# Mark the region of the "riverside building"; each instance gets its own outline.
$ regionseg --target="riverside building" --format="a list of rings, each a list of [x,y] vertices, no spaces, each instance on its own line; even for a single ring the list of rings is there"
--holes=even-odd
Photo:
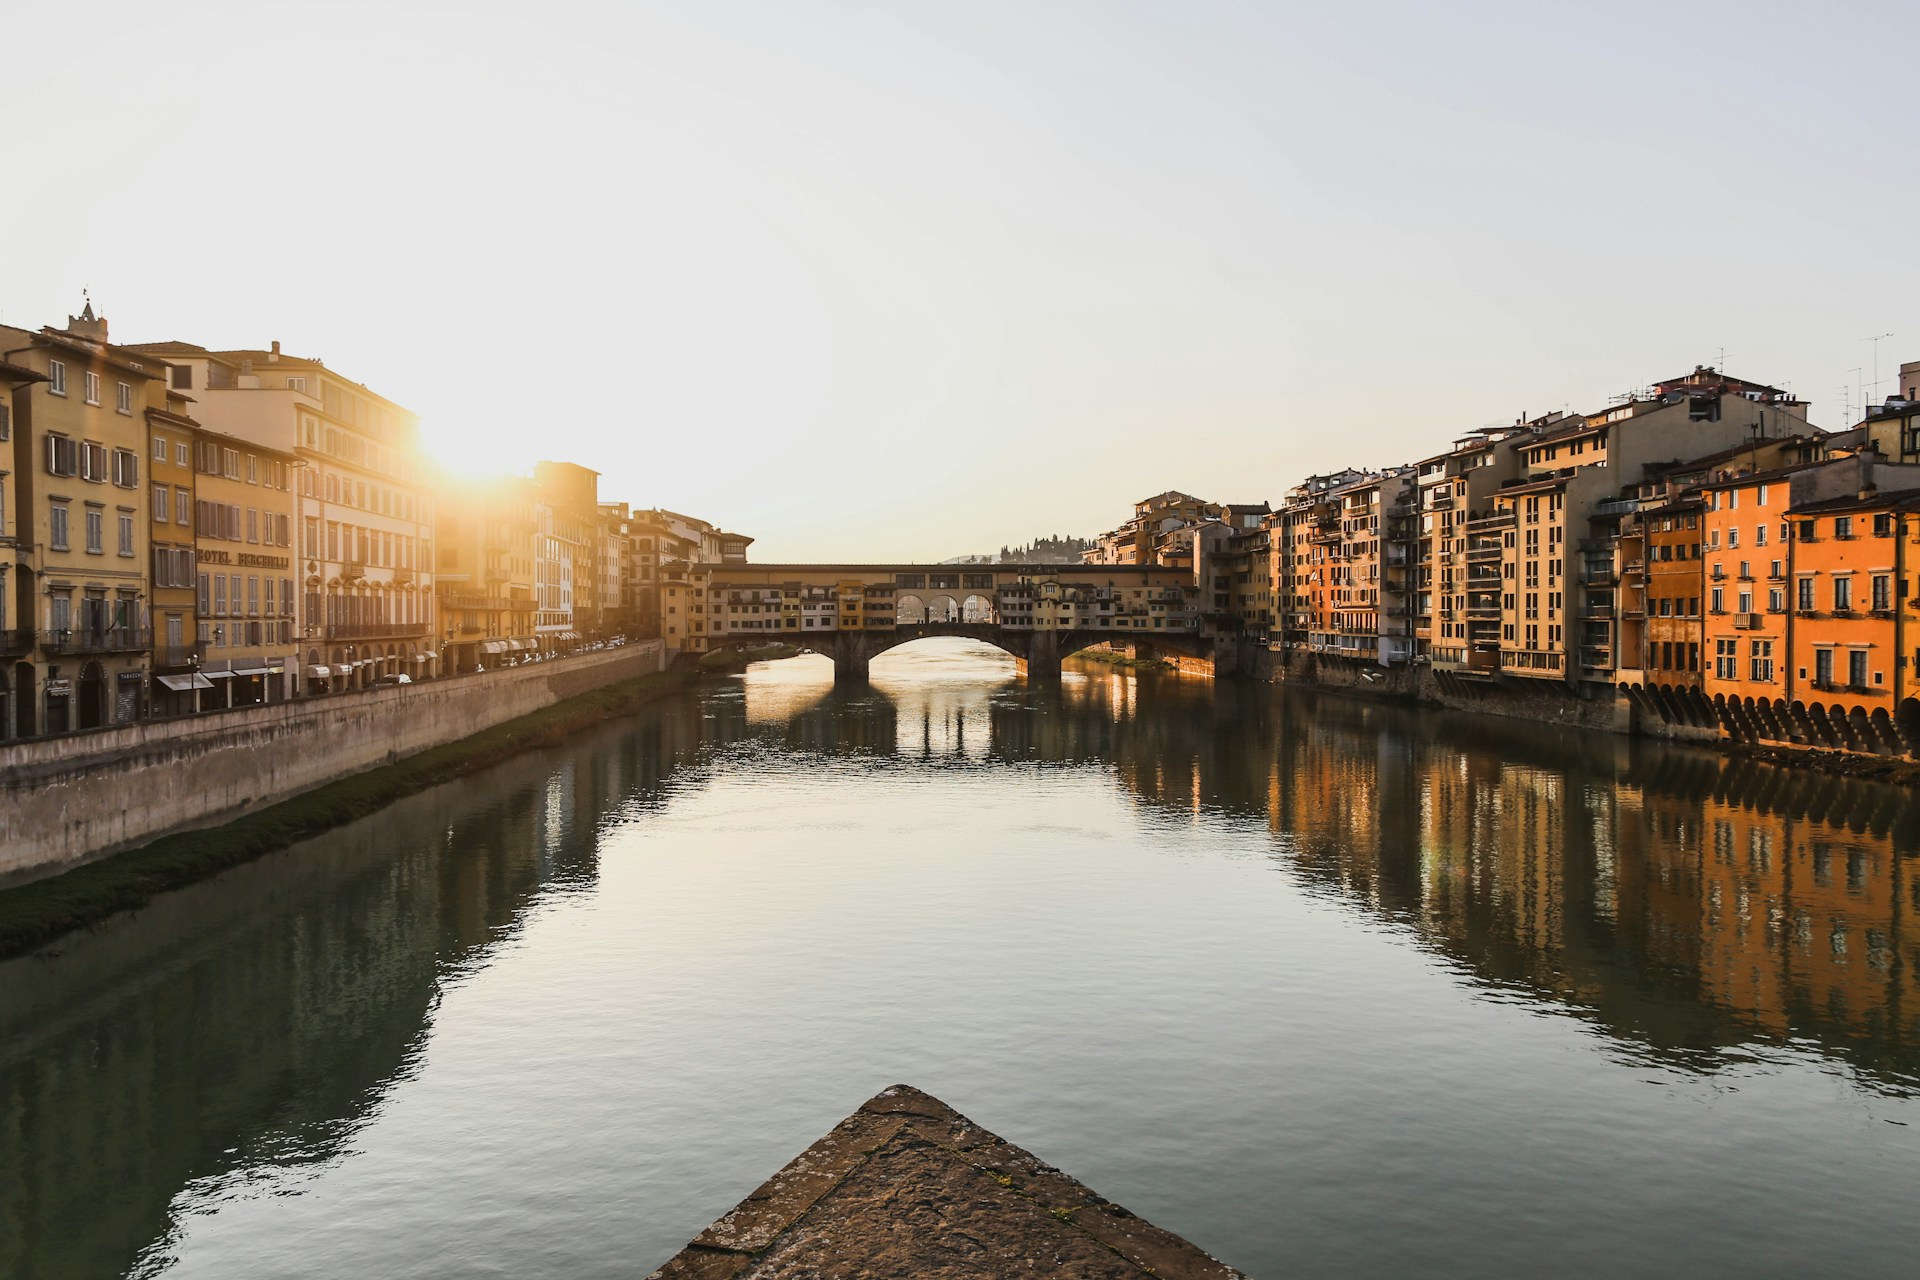
[[[1579,417],[1527,440],[1522,448],[1523,473],[1492,494],[1492,515],[1468,526],[1483,549],[1497,536],[1501,550],[1499,671],[1509,677],[1613,685],[1618,668],[1618,586],[1610,531],[1623,513],[1637,508],[1638,501],[1621,496],[1643,482],[1650,464],[1716,453],[1738,444],[1798,435],[1806,431],[1805,404],[1780,389],[1727,377],[1703,366],[1609,409]]]
[[[199,674],[212,687],[198,686],[199,710],[283,701],[291,695],[299,662],[294,631],[297,614],[293,533],[298,501],[294,486],[299,467],[295,455],[199,426],[193,433],[194,490],[193,523],[196,568]]]
[[[297,684],[302,691],[334,691],[367,685],[383,674],[426,676],[439,671],[432,582],[434,503],[428,469],[420,453],[417,418],[401,406],[312,359],[287,355],[276,340],[268,349],[211,350],[181,341],[143,344],[129,349],[167,364],[172,386],[194,399],[194,416],[210,430],[292,456],[297,462],[297,517],[290,550],[296,565],[295,621],[300,660]]]
[[[167,389],[164,406],[150,406],[146,411],[151,542],[151,610],[152,633],[150,706],[155,715],[184,715],[199,709],[203,692],[215,686],[200,670],[205,654],[200,638],[197,582],[195,441],[202,429],[190,415],[191,403],[182,393]]]
[[[537,649],[536,513],[531,484],[524,478],[508,477],[463,483],[444,480],[436,513],[435,591],[442,630],[440,650],[442,669],[451,673],[496,666]]]
[[[151,640],[149,581],[149,501],[144,472],[148,448],[146,411],[164,405],[164,366],[131,348],[111,344],[105,316],[96,316],[90,302],[61,329],[26,330],[0,325],[0,363],[9,367],[9,510],[2,514],[12,535],[4,584],[10,593],[10,728],[13,736],[25,737],[129,723],[145,715]]]

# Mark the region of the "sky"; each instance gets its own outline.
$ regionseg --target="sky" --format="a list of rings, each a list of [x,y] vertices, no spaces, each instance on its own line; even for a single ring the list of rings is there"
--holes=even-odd
[[[927,560],[1117,525],[1138,498],[1172,487],[1222,501],[1272,500],[1312,471],[1403,463],[1439,451],[1459,432],[1553,409],[1584,410],[1704,362],[1797,391],[1830,428],[1920,353],[1913,209],[1920,206],[1911,57],[1920,15],[1910,4],[1544,4],[962,3],[318,0],[305,4],[96,0],[10,12],[0,145],[0,321],[61,325],[88,288],[119,342],[179,339],[219,348],[280,342],[421,413],[431,447],[458,469],[512,471],[552,456],[598,468],[603,498],[671,507],[756,536],[755,560]]]

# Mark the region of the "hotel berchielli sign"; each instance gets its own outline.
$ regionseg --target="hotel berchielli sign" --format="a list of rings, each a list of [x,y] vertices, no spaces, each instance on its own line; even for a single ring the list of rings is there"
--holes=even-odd
[[[217,549],[200,549],[196,557],[201,564],[217,564],[278,569],[286,569],[289,565],[289,557],[251,553],[233,553]]]

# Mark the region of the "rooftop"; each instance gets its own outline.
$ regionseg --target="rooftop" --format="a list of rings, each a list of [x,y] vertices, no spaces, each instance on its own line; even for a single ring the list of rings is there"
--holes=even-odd
[[[905,1276],[943,1278],[1042,1275],[1070,1280],[1130,1280],[1154,1275],[1169,1280],[1233,1280],[1241,1275],[1183,1239],[1146,1222],[919,1090],[897,1084],[871,1098],[653,1273],[649,1280],[834,1280],[839,1277]]]

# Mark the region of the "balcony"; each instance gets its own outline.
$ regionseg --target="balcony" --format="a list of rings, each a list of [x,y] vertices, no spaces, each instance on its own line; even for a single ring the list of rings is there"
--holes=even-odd
[[[366,566],[364,561],[354,560],[342,561],[341,578],[345,580],[351,580],[364,579]]]
[[[352,623],[328,625],[323,633],[328,641],[356,641],[420,636],[425,634],[428,628],[427,623],[423,621],[412,623]]]
[[[76,629],[52,630],[40,633],[39,644],[43,651],[50,654],[76,655],[121,653],[147,650],[151,643],[151,632],[145,628],[109,628],[104,630]]]
[[[154,671],[177,671],[191,669],[200,665],[203,660],[203,652],[199,644],[163,645],[155,646],[152,659]]]
[[[1760,630],[1762,615],[1757,612],[1734,613],[1732,624],[1735,630]]]
[[[1469,545],[1466,553],[1466,557],[1469,563],[1492,560],[1497,561],[1501,557],[1503,549],[1500,544],[1496,543],[1492,545]]]
[[[1609,599],[1591,599],[1587,601],[1584,616],[1589,619],[1602,620],[1611,619],[1614,615],[1614,602]]]

